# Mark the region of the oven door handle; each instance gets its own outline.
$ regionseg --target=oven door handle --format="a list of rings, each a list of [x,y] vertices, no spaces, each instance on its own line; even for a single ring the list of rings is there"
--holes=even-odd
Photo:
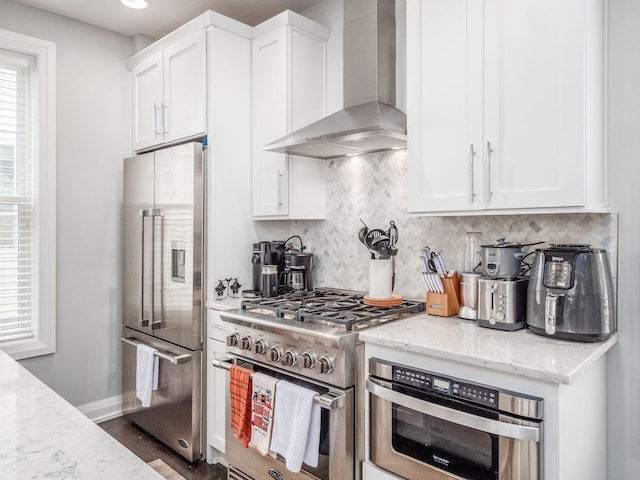
[[[339,391],[331,390],[321,395],[317,393],[313,399],[314,403],[319,405],[322,408],[329,410],[340,409],[345,408],[345,394]],[[231,368],[234,357],[227,357],[222,360],[212,360],[212,366],[229,371]]]
[[[366,379],[366,389],[372,394],[383,399],[418,412],[477,430],[504,437],[527,441],[540,442],[540,428],[513,424],[482,417],[428,402],[396,392],[372,379]]]

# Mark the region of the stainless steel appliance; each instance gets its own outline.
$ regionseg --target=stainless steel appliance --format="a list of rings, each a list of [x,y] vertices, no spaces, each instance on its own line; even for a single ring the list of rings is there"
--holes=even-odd
[[[189,143],[124,159],[124,238],[122,336],[123,350],[123,415],[191,461],[201,459],[204,451],[203,444],[204,373],[205,355],[203,348],[203,304],[205,252],[204,232],[205,158],[203,147],[200,143]],[[136,346],[141,343],[154,347],[159,360],[158,389],[152,393],[151,406],[144,408],[136,397]]]
[[[372,357],[369,364],[369,377],[365,385],[370,394],[370,458],[373,463],[404,478],[414,480],[439,480],[462,479],[487,480],[537,480],[542,478],[543,426],[543,403],[542,399],[378,359]]]
[[[484,276],[491,278],[514,279],[528,271],[528,265],[525,265],[525,272],[522,267],[522,262],[524,258],[530,255],[521,251],[524,247],[540,244],[545,242],[538,242],[526,244],[522,244],[513,242],[508,242],[503,238],[500,238],[495,245],[482,245],[482,272]]]
[[[395,107],[396,97],[396,33],[395,2],[391,0],[344,0],[343,85],[343,109],[271,143],[264,149],[297,156],[320,158],[338,158],[353,154],[362,154],[406,147],[407,121],[405,113]]]
[[[612,275],[605,249],[593,249],[588,245],[553,245],[549,248],[536,250],[532,268],[531,279],[528,290],[527,313],[526,322],[530,329],[537,334],[568,340],[593,342],[605,339],[618,329]]]
[[[358,332],[366,328],[424,310],[424,302],[406,301],[396,307],[373,307],[363,303],[364,294],[332,289],[317,289],[312,292],[299,292],[283,295],[274,299],[255,299],[244,301],[240,309],[220,313],[227,332],[226,349],[231,361],[278,378],[302,384],[319,392],[316,400],[322,405],[320,461],[317,468],[312,469],[303,464],[303,469],[298,473],[289,472],[281,458],[264,457],[252,448],[246,449],[233,437],[227,417],[226,460],[230,464],[229,478],[247,480],[299,479],[350,480],[360,477],[360,466],[364,453],[364,365],[364,345],[359,339]]]
[[[510,280],[484,278],[478,279],[478,304],[477,323],[481,326],[511,331],[521,329],[526,327],[527,288],[529,279],[523,277]]]

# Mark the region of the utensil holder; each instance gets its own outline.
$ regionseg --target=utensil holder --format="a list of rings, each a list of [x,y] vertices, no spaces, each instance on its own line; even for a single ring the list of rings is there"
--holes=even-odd
[[[451,276],[446,276],[442,278],[444,293],[428,292],[426,296],[427,309],[427,313],[431,315],[442,316],[448,317],[458,313],[460,306],[460,283],[458,273],[454,272]]]
[[[369,297],[372,299],[384,300],[392,297],[392,290],[393,268],[392,259],[370,259],[369,278]]]

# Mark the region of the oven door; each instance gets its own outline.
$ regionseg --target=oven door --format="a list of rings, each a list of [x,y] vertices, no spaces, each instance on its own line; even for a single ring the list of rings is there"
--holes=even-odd
[[[319,394],[317,401],[322,406],[321,417],[320,453],[317,467],[312,468],[303,463],[301,471],[295,474],[286,469],[284,459],[280,456],[274,458],[269,455],[263,456],[254,448],[245,448],[235,437],[230,425],[230,401],[227,397],[225,448],[225,458],[232,472],[239,470],[243,475],[235,474],[237,478],[259,480],[291,480],[304,479],[327,480],[354,480],[354,389],[337,389],[279,369],[237,357],[233,357],[230,361],[249,369],[314,390]],[[227,375],[227,392],[229,392],[229,384]]]
[[[441,398],[435,394],[371,377],[365,384],[370,394],[370,459],[376,465],[411,480],[439,480],[462,479],[487,480],[538,480],[542,478],[540,469],[542,423],[514,417],[463,402]]]

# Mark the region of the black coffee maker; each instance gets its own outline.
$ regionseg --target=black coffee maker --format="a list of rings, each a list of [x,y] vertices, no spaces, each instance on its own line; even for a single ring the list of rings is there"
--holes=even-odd
[[[300,236],[294,235],[283,241],[263,241],[253,244],[253,252],[251,261],[253,269],[253,293],[265,297],[270,297],[278,294],[302,291],[310,291],[314,289],[312,277],[313,254],[304,252],[304,247]],[[270,288],[268,292],[264,290],[265,275],[269,276],[269,285],[272,285],[271,278],[273,268],[263,269],[265,265],[277,266],[276,281],[277,289]],[[294,239],[299,239],[299,247],[289,242]]]

